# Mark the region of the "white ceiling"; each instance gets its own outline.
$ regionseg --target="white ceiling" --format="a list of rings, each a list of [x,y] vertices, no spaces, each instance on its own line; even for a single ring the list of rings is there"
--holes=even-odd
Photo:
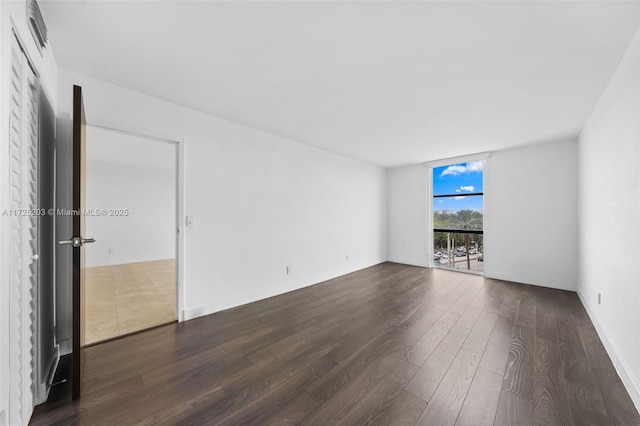
[[[592,111],[638,27],[640,14],[638,2],[597,1],[347,2],[257,2],[167,1],[119,2],[76,1],[68,2],[40,1],[50,33],[58,66],[333,152],[387,167],[576,136]]]

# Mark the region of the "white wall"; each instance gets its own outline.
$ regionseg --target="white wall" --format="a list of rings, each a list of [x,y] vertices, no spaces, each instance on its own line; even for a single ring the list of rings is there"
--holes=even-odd
[[[168,139],[184,139],[184,189],[185,213],[196,217],[197,225],[185,229],[184,309],[186,319],[275,295],[382,262],[386,259],[386,173],[384,169],[346,158],[82,76],[61,70],[59,82],[59,110],[68,112],[71,104],[71,84],[83,86],[88,124],[108,124],[114,128],[140,129],[140,133],[164,134]],[[286,274],[286,266],[291,266],[291,275]]]
[[[640,42],[638,33],[582,132],[579,141],[579,225],[581,241],[579,255],[579,279],[578,292],[636,406],[640,408],[640,172]],[[602,305],[597,304],[597,294],[602,292]]]
[[[175,258],[176,252],[176,169],[177,152],[175,144],[150,139],[87,125],[86,190],[86,208],[92,212],[99,210],[127,210],[126,215],[86,216],[86,235],[95,238],[97,242],[86,247],[86,266],[91,267]]]
[[[576,141],[541,144],[493,152],[487,160],[484,174],[485,186],[485,274],[489,277],[561,289],[575,290],[577,272]],[[426,267],[430,260],[427,251],[427,198],[432,191],[427,186],[427,167],[423,164],[390,169],[388,173],[389,224],[388,228],[389,260]]]
[[[400,263],[418,266],[428,266],[427,231],[427,169],[423,164],[388,169],[388,260]]]
[[[10,78],[12,29],[16,31],[23,42],[23,46],[36,68],[40,76],[39,81],[42,90],[54,109],[57,104],[57,67],[53,54],[49,46],[40,53],[37,48],[26,23],[26,1],[1,1],[0,6],[0,133],[8,136]],[[0,372],[0,426],[8,422],[7,412],[9,393],[9,353],[11,349],[9,343],[9,281],[9,244],[3,244],[10,239],[9,217],[0,217],[0,251],[0,314]],[[0,140],[0,206],[2,210],[9,208],[9,142],[7,137],[3,136]],[[23,354],[23,362],[31,362],[27,354]]]
[[[575,291],[577,280],[577,150],[576,141],[564,141],[493,152],[489,158],[485,172],[485,211],[487,220],[484,239],[485,243],[485,273],[488,277],[560,289]]]

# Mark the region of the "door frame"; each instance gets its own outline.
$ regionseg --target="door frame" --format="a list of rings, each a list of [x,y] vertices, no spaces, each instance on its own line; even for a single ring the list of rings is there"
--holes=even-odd
[[[185,321],[184,306],[185,297],[184,282],[184,237],[186,224],[184,218],[185,218],[184,207],[184,138],[177,136],[160,132],[125,125],[120,123],[116,123],[93,119],[88,118],[85,125],[144,138],[154,140],[160,143],[170,143],[176,147],[176,210],[175,214],[176,220],[176,305],[175,309],[177,322]]]

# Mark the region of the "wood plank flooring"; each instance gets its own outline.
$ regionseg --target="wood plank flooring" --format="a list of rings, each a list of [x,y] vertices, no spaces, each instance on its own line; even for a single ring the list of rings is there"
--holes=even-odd
[[[575,293],[499,281],[468,274],[386,263],[286,294],[182,323],[173,324],[85,349],[84,393],[79,401],[37,408],[31,424],[149,425],[164,424],[193,425],[215,424],[388,425],[640,425],[640,418]]]

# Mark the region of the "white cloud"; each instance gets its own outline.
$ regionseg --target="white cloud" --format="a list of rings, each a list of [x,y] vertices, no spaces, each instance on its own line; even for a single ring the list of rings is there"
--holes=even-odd
[[[477,172],[482,171],[483,167],[483,162],[481,161],[474,161],[472,162],[468,162],[466,165],[469,172]]]
[[[453,198],[456,200],[461,200],[466,198],[466,196],[457,196]]]
[[[448,175],[456,176],[462,174],[482,171],[483,167],[483,161],[473,161],[461,164],[449,166],[441,173],[441,177]]]
[[[456,189],[455,192],[459,193],[463,190],[460,189]]]
[[[471,192],[475,190],[474,186],[470,185],[471,186],[460,186],[460,190],[456,190],[456,192],[465,191]]]
[[[461,174],[467,172],[467,170],[466,166],[458,165],[451,165],[453,166],[449,166],[441,173],[440,177],[448,175],[456,176]]]

